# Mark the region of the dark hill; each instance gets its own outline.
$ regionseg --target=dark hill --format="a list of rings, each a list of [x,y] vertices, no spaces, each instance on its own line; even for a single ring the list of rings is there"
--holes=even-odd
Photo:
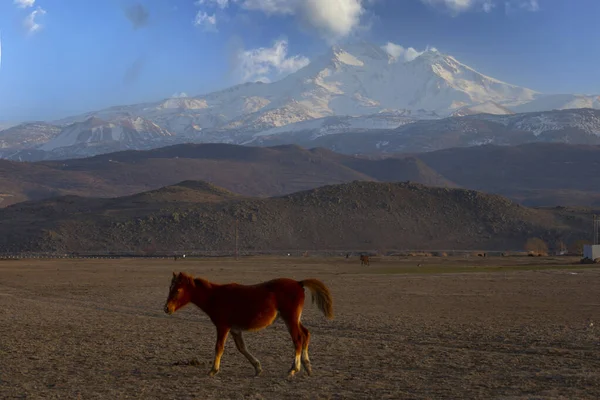
[[[357,180],[409,180],[422,183],[446,185],[446,181],[417,161],[403,160],[378,161],[374,160],[360,160],[355,157],[338,155],[334,153],[307,150],[295,145],[289,145],[267,148],[222,144],[186,144],[144,151],[127,151],[101,155],[89,158],[47,162],[25,163],[0,160],[0,194],[4,199],[0,206],[5,206],[26,200],[35,200],[62,195],[74,195],[100,197],[112,197],[129,195],[162,187],[186,180],[200,180],[209,182],[241,195],[265,197],[290,193],[326,185]]]
[[[63,195],[76,195],[90,197],[109,197],[125,196],[156,189],[187,180],[199,180],[208,182],[244,196],[265,197],[282,195],[326,185],[358,180],[388,182],[410,181],[431,186],[468,188],[502,195],[526,205],[537,206],[600,206],[600,178],[596,173],[600,164],[600,146],[537,143],[515,146],[498,146],[492,145],[449,149],[414,155],[400,155],[379,159],[345,155],[321,148],[307,150],[295,145],[289,145],[267,148],[222,144],[186,144],[144,151],[127,151],[88,158],[47,162],[25,163],[0,160],[0,207],[26,200],[34,200]]]
[[[217,202],[175,203],[146,197],[147,202],[131,207],[131,199],[90,199],[70,197],[23,203],[0,210],[0,248],[7,251],[141,251],[148,248],[163,251],[186,250],[232,250],[234,241],[233,225],[239,219],[239,241],[241,250],[315,249],[521,249],[527,238],[537,235],[550,242],[560,239],[568,243],[588,235],[589,225],[585,212],[571,213],[556,209],[540,210],[523,207],[502,197],[469,190],[427,187],[422,185],[405,183],[352,182],[324,187],[269,199],[233,198]]]
[[[498,193],[528,205],[571,205],[600,206],[600,146],[592,145],[571,145],[556,143],[533,143],[516,146],[503,146],[489,145],[466,148],[455,148],[420,154],[417,157],[443,176],[461,186],[492,193]]]
[[[219,187],[203,181],[197,181],[187,180],[177,184],[146,192],[145,192],[122,198],[124,201],[138,204],[145,203],[149,204],[156,203],[160,204],[172,202],[175,203],[191,203],[218,202],[239,197],[239,195]]]
[[[389,182],[410,181],[423,184],[430,186],[447,187],[458,187],[458,186],[431,168],[424,162],[416,157],[394,158],[387,158],[378,160],[356,157],[348,157],[340,160],[340,162],[349,167],[382,182]]]
[[[38,163],[24,163],[5,160],[0,159],[0,208],[23,201],[39,199],[68,194],[77,194],[82,195],[89,193],[93,195],[101,192],[110,195],[114,194],[114,188],[84,172],[76,171],[62,171],[60,167],[46,165]]]

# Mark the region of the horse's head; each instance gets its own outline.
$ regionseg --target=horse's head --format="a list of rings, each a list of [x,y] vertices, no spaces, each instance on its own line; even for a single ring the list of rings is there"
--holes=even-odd
[[[194,281],[192,277],[186,274],[181,272],[177,275],[174,271],[171,282],[168,297],[164,307],[165,313],[172,314],[189,303],[191,300],[192,289],[194,285]]]

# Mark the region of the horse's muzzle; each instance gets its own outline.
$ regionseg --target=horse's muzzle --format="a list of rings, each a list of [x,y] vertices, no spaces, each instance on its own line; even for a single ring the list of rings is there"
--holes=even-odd
[[[172,313],[169,307],[167,306],[169,305],[165,305],[164,307],[164,311],[165,313],[171,315],[169,314],[173,314]]]

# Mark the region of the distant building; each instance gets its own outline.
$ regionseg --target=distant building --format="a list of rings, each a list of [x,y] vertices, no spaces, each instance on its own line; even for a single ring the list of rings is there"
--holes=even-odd
[[[592,260],[596,260],[594,259],[600,258],[600,245],[584,245],[583,250],[583,257]]]

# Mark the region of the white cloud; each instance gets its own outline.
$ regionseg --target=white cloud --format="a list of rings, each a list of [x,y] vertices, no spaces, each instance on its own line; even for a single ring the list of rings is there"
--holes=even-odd
[[[12,2],[20,8],[29,8],[34,6],[35,2],[35,0],[15,0]]]
[[[216,6],[220,8],[220,9],[224,9],[228,7],[229,5],[229,0],[197,0],[194,5],[203,6],[201,5]]]
[[[302,6],[301,15],[304,20],[324,34],[335,38],[347,36],[353,29],[359,25],[361,16],[364,12],[361,0],[328,0],[326,3],[319,0],[306,0],[301,2]]]
[[[504,0],[503,2],[499,0],[421,0],[421,2],[430,6],[442,9],[450,12],[454,15],[471,10],[482,11],[487,13],[491,12],[496,5],[504,3],[505,8],[507,12],[513,9],[520,9],[532,12],[536,12],[540,9],[538,0]]]
[[[487,13],[491,12],[495,5],[492,0],[486,0],[482,5],[483,11]]]
[[[526,11],[535,12],[540,10],[540,8],[538,0],[513,0],[505,2],[505,9],[507,13],[515,9],[521,9]]]
[[[539,6],[538,0],[528,0],[521,3],[521,6],[527,10],[532,12],[539,11],[540,7]]]
[[[234,4],[246,10],[261,12],[268,15],[288,15],[296,17],[311,28],[316,30],[321,35],[331,39],[335,39],[349,35],[353,30],[359,26],[361,17],[365,11],[363,4],[374,0],[198,0],[194,3],[199,6],[218,8],[223,10]]]
[[[396,60],[402,62],[411,61],[421,55],[424,51],[419,51],[411,47],[406,48],[400,45],[390,42],[385,45],[381,47]],[[436,50],[438,49],[428,47],[425,51],[429,50]]]
[[[309,64],[309,59],[305,57],[296,55],[288,58],[288,44],[287,40],[277,40],[272,47],[265,47],[249,50],[240,51],[237,56],[237,61],[236,69],[239,76],[243,82],[252,81],[259,81],[268,82],[273,78],[280,78],[285,75],[292,73]]]
[[[440,8],[448,10],[454,13],[458,13],[466,11],[474,7],[476,3],[481,2],[478,0],[420,0],[424,3],[431,6]]]
[[[23,23],[29,34],[33,34],[39,31],[43,26],[37,22],[35,19],[46,14],[46,11],[40,7],[37,7],[37,9],[33,11],[24,19]]]
[[[206,31],[217,32],[216,24],[217,26],[216,14],[209,15],[205,12],[199,10],[194,20],[194,25],[199,27]]]

